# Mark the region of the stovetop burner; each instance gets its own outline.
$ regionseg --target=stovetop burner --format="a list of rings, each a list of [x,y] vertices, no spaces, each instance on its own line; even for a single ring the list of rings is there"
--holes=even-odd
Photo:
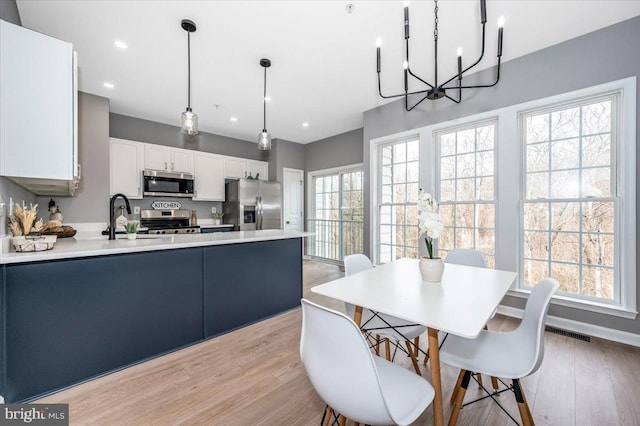
[[[200,233],[200,226],[191,226],[190,221],[191,214],[189,210],[141,210],[141,224],[149,229],[149,234],[177,234]]]

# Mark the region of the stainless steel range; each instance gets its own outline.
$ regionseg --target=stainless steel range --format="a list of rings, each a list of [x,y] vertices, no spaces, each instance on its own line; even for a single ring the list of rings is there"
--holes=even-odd
[[[178,210],[141,210],[140,222],[141,226],[149,228],[149,234],[179,234],[200,233],[200,227],[190,225],[191,213],[189,210],[180,209]]]

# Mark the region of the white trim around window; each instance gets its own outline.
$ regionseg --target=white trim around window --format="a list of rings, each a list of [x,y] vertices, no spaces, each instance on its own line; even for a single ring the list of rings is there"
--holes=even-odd
[[[496,171],[498,178],[496,194],[496,269],[521,271],[521,235],[520,218],[523,214],[522,197],[522,187],[519,183],[524,181],[523,148],[520,136],[519,113],[614,92],[620,93],[617,185],[620,202],[619,229],[617,233],[621,239],[619,262],[621,285],[619,302],[609,303],[557,295],[552,298],[553,304],[630,319],[637,317],[636,296],[637,292],[636,267],[636,127],[636,77],[631,77],[596,86],[483,113],[371,140],[369,148],[371,161],[370,172],[370,253],[377,252],[376,230],[378,225],[376,221],[378,160],[377,149],[379,145],[418,136],[420,143],[420,187],[433,193],[436,186],[435,166],[438,160],[436,148],[436,132],[453,127],[460,127],[485,120],[497,119]],[[516,284],[508,294],[517,297],[528,297],[529,291]]]

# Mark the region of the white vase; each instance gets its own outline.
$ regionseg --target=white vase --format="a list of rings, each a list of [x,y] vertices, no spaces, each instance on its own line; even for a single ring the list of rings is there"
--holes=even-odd
[[[421,257],[419,262],[419,266],[423,281],[430,282],[440,282],[444,271],[444,266],[443,262],[441,258],[435,258]]]
[[[126,236],[127,234],[127,239],[130,240],[135,240],[137,236],[137,233],[127,233]]]

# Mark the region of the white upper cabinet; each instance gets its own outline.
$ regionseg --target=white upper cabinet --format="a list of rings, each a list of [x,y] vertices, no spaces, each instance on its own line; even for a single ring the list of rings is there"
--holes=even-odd
[[[71,44],[0,20],[0,175],[16,178],[26,178],[46,180],[73,181],[78,172],[74,161],[77,157],[76,121],[73,49]]]
[[[268,163],[266,162],[233,157],[225,157],[225,161],[226,171],[225,176],[229,178],[244,178],[250,176],[255,178],[257,173],[259,173],[259,180],[268,180]]]
[[[193,201],[224,201],[225,197],[225,191],[224,168],[225,164],[223,156],[200,152],[195,152],[194,183],[194,192]]]
[[[144,169],[161,170],[171,172],[194,173],[193,166],[194,156],[193,151],[181,149],[172,148],[164,146],[149,144],[144,144],[144,155],[145,159],[144,164]]]
[[[110,195],[121,193],[132,199],[141,199],[143,195],[142,190],[142,162],[143,151],[141,143],[113,138],[110,138]]]

